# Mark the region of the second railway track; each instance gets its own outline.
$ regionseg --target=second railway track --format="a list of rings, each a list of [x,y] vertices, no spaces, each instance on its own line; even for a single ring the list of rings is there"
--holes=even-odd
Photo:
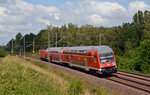
[[[127,72],[126,73],[118,71],[117,74],[118,75],[120,75],[130,77],[137,79],[144,80],[145,81],[149,81],[150,83],[150,77],[148,76],[143,76],[142,74],[142,76],[139,74],[137,75],[134,73],[131,74]]]
[[[128,86],[139,90],[150,94],[150,82],[149,81],[145,81],[145,82],[142,80],[137,79],[139,80],[135,79],[131,78],[133,77],[129,78],[131,77],[120,76],[116,76],[118,75],[116,74],[111,77],[105,78],[108,80],[122,84],[126,86]]]

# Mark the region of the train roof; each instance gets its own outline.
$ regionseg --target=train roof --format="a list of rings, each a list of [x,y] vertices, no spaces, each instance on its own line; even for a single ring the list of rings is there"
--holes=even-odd
[[[108,46],[102,45],[104,46],[85,46],[71,47],[59,47],[47,48],[47,50],[94,50],[99,52],[99,54],[108,53],[108,52],[112,52],[112,49]]]

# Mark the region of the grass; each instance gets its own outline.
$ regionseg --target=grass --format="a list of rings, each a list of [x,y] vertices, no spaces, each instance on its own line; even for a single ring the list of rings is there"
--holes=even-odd
[[[21,94],[28,95],[60,95],[60,92],[62,95],[66,95],[67,91],[68,90],[62,89],[67,85],[62,81],[64,80],[55,79],[55,78],[51,73],[45,74],[45,72],[41,72],[37,67],[36,69],[30,68],[27,66],[23,66],[25,65],[29,65],[30,67],[30,64],[26,64],[28,63],[26,61],[18,62],[16,61],[20,61],[14,56],[9,56],[4,59],[2,59],[2,61],[0,64],[0,74],[1,72],[0,79],[0,95],[23,95]]]
[[[26,52],[25,55],[30,55],[39,56],[39,55],[38,51],[33,52],[35,53],[31,52]],[[22,54],[23,54],[23,53],[22,52]]]
[[[55,73],[57,75],[58,75],[67,81],[68,81],[67,93],[70,95],[84,95],[82,94],[89,95],[107,95],[105,91],[107,90],[103,88],[98,88],[88,83],[87,81],[79,79],[80,78],[74,77],[72,76],[65,73],[66,72],[61,72],[58,70],[54,68],[50,67],[46,64],[43,64],[38,62],[32,61],[29,59],[24,59],[27,61],[31,62],[36,65],[48,71]],[[116,94],[109,92],[111,91],[108,91],[106,92],[110,94],[108,95],[114,95]]]
[[[72,77],[72,76],[60,71],[45,64],[42,64],[38,62],[32,61],[28,59],[25,59],[21,57],[13,56],[8,56],[4,58],[1,58],[0,61],[0,74],[1,72],[0,79],[0,95],[18,95],[22,94],[27,95],[106,95],[106,92],[102,91],[105,89],[100,89],[92,86],[85,81],[83,81],[80,79],[76,77]]]
[[[66,94],[67,92],[67,95],[84,95],[85,93],[84,88],[82,84],[82,81],[77,78],[71,77],[63,73],[62,73],[55,69],[47,66],[46,64],[41,64],[38,62],[32,61],[29,59],[24,59],[27,61],[31,62],[36,65],[42,68],[55,74],[59,76],[68,82]]]

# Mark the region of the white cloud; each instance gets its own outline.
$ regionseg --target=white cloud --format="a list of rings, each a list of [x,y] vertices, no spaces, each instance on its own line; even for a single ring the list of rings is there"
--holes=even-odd
[[[61,14],[54,14],[54,16],[55,20],[59,21],[60,19],[59,15]]]
[[[64,16],[66,16],[67,20],[67,22],[74,23],[80,25],[85,24],[89,24],[99,26],[109,26],[118,25],[122,23],[124,19],[128,19],[129,15],[128,10],[122,6],[118,3],[108,2],[100,2],[96,0],[84,0],[79,3],[79,6],[75,7],[76,8],[71,9],[67,12],[66,12]],[[119,20],[114,23],[113,19],[117,20]]]
[[[32,32],[35,33],[35,34],[39,32],[39,30],[46,27],[46,25],[50,24],[51,21],[54,25],[56,21],[60,20],[60,10],[56,7],[52,6],[34,5],[26,2],[22,0],[0,0],[0,6],[1,4],[0,11],[0,35],[1,33],[0,40],[5,35],[9,35],[4,39],[3,39],[6,43],[6,39],[8,41],[13,37],[19,32],[22,32],[20,33],[24,34]],[[52,14],[52,16],[48,15],[51,14]],[[1,43],[2,43],[2,39],[0,42]]]
[[[131,22],[132,20],[132,16],[139,10],[150,10],[150,6],[144,3],[144,1],[138,1],[130,2],[128,7],[126,8],[118,3],[116,2],[111,2],[105,1],[107,2],[101,2],[97,0],[83,0],[79,2],[79,5],[74,8],[71,9],[64,14],[63,13],[64,18],[66,18],[68,19],[64,21],[65,23],[65,21],[73,23],[80,25],[85,24],[89,24],[99,26],[105,26],[109,27],[111,26],[120,25],[124,22]]]
[[[5,29],[1,24],[0,27],[0,31],[4,31]]]
[[[0,37],[7,37],[7,35],[1,34],[0,33]]]
[[[143,10],[142,11],[146,10],[150,10],[150,6],[146,4],[142,1],[133,1],[135,2],[131,2],[129,5],[128,10],[129,11],[131,16],[135,15],[133,14],[135,13],[139,10]]]
[[[31,22],[29,23],[33,23],[32,24],[37,22],[37,20],[36,22],[37,18],[50,20],[56,19],[57,20],[59,19],[59,15],[56,15],[56,17],[52,16],[54,17],[49,17],[49,15],[50,13],[54,15],[59,13],[59,9],[55,7],[49,6],[48,7],[41,5],[33,5],[23,1],[24,0],[12,0],[17,2],[14,4],[9,5],[5,8],[1,7],[3,8],[0,8],[0,15],[2,12],[2,16],[1,14],[0,17],[2,21],[0,23],[7,24],[7,25],[22,24],[27,25],[27,23]]]
[[[66,5],[71,6],[73,5],[73,2],[69,1],[68,2],[67,0]]]
[[[96,14],[94,14],[89,17],[91,21],[92,22],[96,24],[100,24],[101,23],[102,24],[108,22],[100,16]]]
[[[0,0],[0,3],[3,4],[9,4],[15,1],[13,0]]]
[[[78,24],[79,26],[84,24],[88,24],[98,26],[107,26],[107,27],[111,26],[120,25],[124,22],[131,22],[132,20],[132,16],[139,10],[150,10],[150,6],[143,1],[135,1],[131,2],[127,8],[123,6],[116,2],[103,2],[96,0],[84,0],[78,1],[78,4],[71,1],[64,2],[64,5],[61,5],[64,9],[59,8],[55,6],[34,5],[26,2],[22,0],[0,0],[0,35],[8,35],[5,40],[9,40],[13,37],[19,32],[23,33],[21,34],[31,33],[29,32],[38,33],[41,29],[46,27],[46,25],[52,24],[58,26],[69,23]],[[1,38],[3,36],[0,36],[0,40]]]
[[[10,33],[10,31],[12,32],[16,32],[14,30],[14,27],[13,26],[1,25],[0,26],[0,33]]]
[[[107,2],[100,2],[92,1],[91,4],[92,5],[88,8],[92,10],[91,11],[93,10],[103,16],[109,17],[110,18],[117,17],[121,17],[126,14],[123,13],[126,13],[127,10],[122,6],[121,5],[117,3]]]
[[[3,7],[0,7],[0,15],[3,15],[4,13],[7,9]]]
[[[37,18],[37,21],[44,23],[46,25],[50,25],[51,24],[50,21],[39,18]]]

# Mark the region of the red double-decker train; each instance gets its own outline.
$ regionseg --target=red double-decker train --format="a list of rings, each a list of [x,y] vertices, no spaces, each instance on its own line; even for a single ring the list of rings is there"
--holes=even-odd
[[[108,74],[112,73],[116,73],[117,71],[117,66],[114,53],[112,49],[110,47],[106,46],[81,46],[79,47],[64,47],[48,48],[45,50],[39,50],[39,55],[41,59],[46,59],[50,61],[51,62],[56,62],[62,64],[67,64],[67,65],[84,69],[87,71],[88,71],[100,74],[104,74],[108,73]]]

